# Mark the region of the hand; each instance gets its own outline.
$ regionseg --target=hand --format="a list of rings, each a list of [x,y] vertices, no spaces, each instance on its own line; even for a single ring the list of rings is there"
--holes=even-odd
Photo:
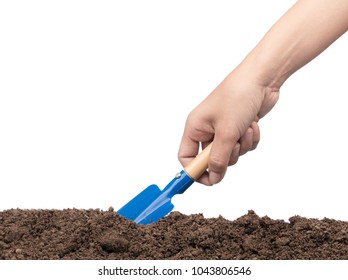
[[[199,178],[198,182],[208,185],[212,185],[221,181],[225,174],[227,167],[235,164],[238,160],[239,156],[255,149],[260,139],[260,132],[257,120],[268,113],[278,100],[279,93],[279,89],[272,89],[264,86],[251,76],[242,74],[242,71],[235,70],[200,104],[190,113],[187,119],[178,155],[179,160],[184,167],[198,154],[200,143],[203,149],[214,140],[211,150],[208,162],[208,170]]]
[[[220,182],[224,176],[228,165],[236,163],[239,156],[256,147],[260,137],[259,128],[254,122],[255,118],[261,118],[269,112],[278,100],[280,87],[291,75],[314,58],[348,30],[348,1],[340,0],[322,1],[304,0],[297,1],[293,7],[279,19],[263,38],[234,71],[198,106],[188,116],[178,155],[180,161],[184,167],[197,155],[200,143],[204,149],[208,143],[213,142],[208,161],[208,172],[204,173],[198,181],[208,186]]]

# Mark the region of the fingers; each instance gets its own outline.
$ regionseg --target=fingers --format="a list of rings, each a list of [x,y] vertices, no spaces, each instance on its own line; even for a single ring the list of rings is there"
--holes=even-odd
[[[249,151],[254,150],[257,146],[260,140],[260,130],[258,125],[257,122],[254,121],[246,131],[243,136],[239,139],[240,147],[240,151],[239,155],[242,155],[248,152]]]
[[[209,179],[209,175],[208,171],[205,171],[202,175],[197,181],[198,182],[207,186],[212,186],[212,184],[211,184]]]
[[[240,156],[256,148],[260,140],[260,130],[257,122],[253,122],[238,141],[226,139],[223,141],[224,137],[215,137],[209,160],[209,172],[205,172],[197,181],[205,185],[210,186],[219,183],[224,177],[226,172],[227,166],[231,166],[237,163]],[[178,155],[180,163],[185,167],[196,157],[199,151],[199,142],[193,140],[184,134],[180,147]],[[202,143],[202,150],[211,142],[207,141]]]
[[[253,139],[254,133],[252,128],[250,126],[242,136],[239,141],[240,145],[240,148],[239,155],[242,155],[246,153],[252,149],[253,145]]]
[[[226,173],[227,165],[230,166],[236,164],[240,156],[256,148],[260,140],[260,130],[258,125],[255,120],[240,138],[238,142],[230,141],[230,145],[226,144],[228,142],[223,140],[220,144],[215,138],[214,141],[212,151],[210,155],[209,168],[209,185],[215,184],[221,181]],[[219,155],[217,151],[220,151]]]
[[[210,153],[208,164],[209,176],[209,183],[212,185],[219,183],[223,178],[226,172],[229,163],[234,163],[238,160],[239,152],[239,144],[237,145],[237,139],[232,139],[233,135],[239,135],[236,133],[230,133],[226,134],[217,130],[215,136],[212,147]]]
[[[178,158],[181,164],[185,167],[188,163],[192,161],[198,153],[199,149],[199,142],[193,140],[184,134],[184,135],[181,141],[180,148],[179,146]]]
[[[202,150],[212,142],[210,141],[206,141],[200,142],[191,137],[195,134],[189,124],[187,124],[184,131],[184,135],[183,135],[179,149],[178,156],[178,158],[180,162],[184,168],[199,154],[200,143],[202,147]],[[209,181],[209,175],[207,171],[205,171],[197,181],[205,185],[210,186],[211,184]],[[213,137],[208,135],[203,137],[202,137],[201,134],[199,138],[203,138]]]
[[[191,139],[184,133],[179,149],[178,156],[178,158],[183,167],[186,167],[197,155],[199,151],[199,142],[195,141]],[[205,185],[210,186],[211,184],[209,181],[209,175],[207,171],[205,171],[202,175],[197,181]],[[204,149],[207,145],[206,143],[202,144],[202,148]]]
[[[238,160],[240,155],[241,145],[237,142],[232,151],[232,152],[228,165],[231,166],[237,163]]]
[[[228,129],[215,129],[215,135],[211,132],[205,132],[203,136],[200,129],[194,129],[195,126],[191,125],[192,120],[190,118],[186,124],[183,137],[182,138],[178,154],[178,158],[181,164],[185,167],[196,157],[199,152],[200,144],[203,150],[211,142],[211,140],[214,136],[214,142],[210,153],[208,167],[208,172],[206,172],[196,181],[209,186],[219,183],[224,177],[226,172],[227,167],[236,164],[240,156],[256,148],[260,140],[260,130],[256,121],[252,122],[251,124],[240,138],[235,139],[240,135],[236,128],[231,127]],[[201,143],[198,139],[202,141]]]
[[[258,125],[257,121],[253,121],[255,122],[252,122],[251,127],[253,130],[253,144],[251,150],[257,149],[256,148],[259,142],[261,137],[259,125]]]
[[[211,143],[214,136],[214,131],[213,127],[209,128],[205,121],[202,121],[202,116],[197,116],[193,110],[189,115],[186,121],[184,132],[180,145],[178,153],[178,158],[180,162],[184,168],[198,155],[201,145],[202,150]],[[206,185],[210,185],[209,180],[208,172],[206,171],[197,181],[201,183]]]

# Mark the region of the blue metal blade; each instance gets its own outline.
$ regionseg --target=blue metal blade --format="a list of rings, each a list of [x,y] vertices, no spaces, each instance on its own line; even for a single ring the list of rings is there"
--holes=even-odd
[[[139,215],[139,218],[134,221],[139,224],[149,224],[157,221],[165,216],[173,210],[174,206],[169,199],[166,203],[149,213],[151,214],[146,215],[141,219]]]
[[[156,185],[152,185],[148,187],[135,197],[119,210],[116,212],[119,214],[127,218],[127,219],[134,220],[136,223],[147,224],[154,222],[163,217],[173,210],[174,206],[171,202],[172,197],[177,194],[182,194],[187,188],[191,186],[194,180],[189,177],[183,170],[161,191]]]
[[[153,184],[154,185],[151,185],[145,189],[131,200],[125,205],[117,211],[117,213],[123,216],[127,219],[131,220],[135,220],[148,206],[149,205],[161,194],[161,190],[158,186]]]

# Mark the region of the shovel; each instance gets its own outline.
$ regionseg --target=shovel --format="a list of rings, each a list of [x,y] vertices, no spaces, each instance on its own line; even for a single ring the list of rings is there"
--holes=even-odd
[[[145,189],[116,212],[127,219],[135,221],[138,224],[149,224],[157,221],[173,210],[174,206],[171,201],[172,197],[177,194],[182,194],[192,185],[194,181],[198,179],[208,167],[208,159],[212,143],[199,154],[179,173],[175,177],[162,191],[157,185],[151,185]]]

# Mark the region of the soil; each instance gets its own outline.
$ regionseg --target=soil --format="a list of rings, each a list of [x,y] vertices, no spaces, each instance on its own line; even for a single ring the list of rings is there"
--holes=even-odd
[[[310,219],[298,216],[291,217],[288,222],[281,220],[274,220],[267,217],[259,217],[252,209],[245,215],[233,221],[227,220],[222,217],[206,219],[202,214],[186,215],[177,212],[173,212],[156,223],[148,225],[138,225],[117,215],[111,207],[107,212],[97,209],[31,210],[11,209],[0,212],[0,259],[71,259],[75,260],[100,259],[124,259],[128,260],[141,259],[201,259],[281,259],[285,260],[298,259],[348,259],[348,222],[334,220],[325,218],[321,220],[315,219]]]

